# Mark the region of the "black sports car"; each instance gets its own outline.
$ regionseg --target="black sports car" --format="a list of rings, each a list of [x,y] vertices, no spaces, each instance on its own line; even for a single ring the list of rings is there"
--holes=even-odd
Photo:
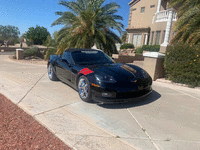
[[[61,55],[51,55],[48,64],[48,75],[51,80],[60,80],[66,83],[78,91],[80,98],[84,101],[89,102],[93,100],[103,102],[118,102],[129,101],[135,98],[148,95],[152,92],[152,80],[148,73],[144,70],[134,65],[126,64],[115,63],[112,59],[100,50],[88,49],[68,49]]]

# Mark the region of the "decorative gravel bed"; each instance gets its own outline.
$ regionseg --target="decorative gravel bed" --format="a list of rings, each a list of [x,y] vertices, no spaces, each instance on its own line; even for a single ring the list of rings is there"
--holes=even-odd
[[[0,150],[33,150],[31,149],[38,150],[68,150],[72,150],[48,130],[43,126],[40,124],[29,115],[1,94],[0,95]]]

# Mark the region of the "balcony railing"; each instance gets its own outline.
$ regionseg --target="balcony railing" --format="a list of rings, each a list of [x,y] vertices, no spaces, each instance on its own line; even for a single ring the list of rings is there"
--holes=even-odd
[[[154,14],[152,23],[157,22],[166,22],[168,20],[169,12],[173,10],[169,9],[167,10],[161,11],[157,13]],[[173,12],[173,17],[172,15],[173,19],[172,17],[173,21],[177,21],[177,13],[175,12]]]

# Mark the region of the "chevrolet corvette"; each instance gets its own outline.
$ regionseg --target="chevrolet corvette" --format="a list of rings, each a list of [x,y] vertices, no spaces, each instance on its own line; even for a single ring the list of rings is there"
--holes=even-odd
[[[134,65],[128,64],[115,63],[110,57],[100,50],[92,49],[68,49],[61,55],[51,55],[47,65],[48,75],[49,79],[53,81],[59,80],[65,83],[73,88],[78,91],[79,96],[83,101],[88,102],[95,101],[107,103],[114,102],[121,102],[130,101],[135,99],[139,97],[143,97],[149,95],[152,91],[152,79],[147,72],[143,69],[139,67]]]

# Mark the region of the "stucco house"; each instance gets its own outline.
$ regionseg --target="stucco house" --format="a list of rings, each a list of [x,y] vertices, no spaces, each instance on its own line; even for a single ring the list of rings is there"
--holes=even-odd
[[[171,0],[133,0],[129,3],[130,9],[128,26],[126,29],[127,33],[127,42],[135,45],[135,47],[139,47],[140,46],[149,44],[150,45],[161,45],[160,53],[161,52],[165,52],[167,46],[172,38],[173,38],[174,34],[172,31],[173,26],[177,20],[177,14],[173,8],[169,8],[169,1]]]

